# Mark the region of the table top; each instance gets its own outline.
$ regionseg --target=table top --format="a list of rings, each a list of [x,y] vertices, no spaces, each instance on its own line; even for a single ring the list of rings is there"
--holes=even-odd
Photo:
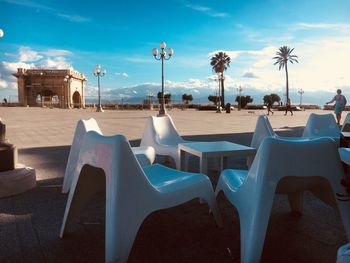
[[[211,142],[195,142],[183,143],[179,144],[179,149],[198,156],[208,156],[206,157],[212,156],[235,155],[243,154],[248,156],[256,154],[256,149],[254,148],[243,145],[225,141],[215,141]]]
[[[349,138],[350,136],[350,132],[346,132],[345,131],[341,132],[341,135],[346,138]]]

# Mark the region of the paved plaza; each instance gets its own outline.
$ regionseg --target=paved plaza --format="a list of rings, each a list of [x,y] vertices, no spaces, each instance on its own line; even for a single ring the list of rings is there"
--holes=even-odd
[[[77,221],[72,232],[60,240],[59,232],[68,195],[61,193],[64,172],[76,123],[80,119],[96,118],[104,135],[123,134],[128,138],[133,146],[138,146],[148,116],[157,114],[157,111],[141,110],[128,111],[112,110],[99,113],[91,109],[60,109],[38,108],[0,107],[0,117],[7,125],[7,138],[19,148],[19,162],[35,168],[37,173],[37,187],[21,195],[0,199],[0,262],[104,262],[104,194],[97,195],[94,201],[87,206]],[[155,212],[146,218],[139,231],[129,258],[130,262],[240,262],[240,243],[239,218],[236,210],[222,194],[218,198],[218,205],[224,221],[224,227],[218,229],[212,216],[208,214],[208,206],[193,200],[181,206]],[[338,213],[309,194],[305,194],[304,214],[296,215],[291,213],[286,196],[276,196],[270,219],[261,262],[335,262],[337,249],[346,242],[344,230]],[[169,112],[180,134],[186,139],[197,141],[225,140],[249,146],[258,116],[267,112],[258,110],[251,112],[245,110],[219,114],[208,111],[187,110],[183,111],[175,109]],[[269,119],[277,133],[284,136],[300,136],[310,113],[332,113],[323,111],[305,111],[295,112],[294,116],[284,116],[284,112],[276,111]],[[214,162],[209,164],[208,175],[215,186],[219,173]],[[228,166],[235,168],[245,168],[245,160],[230,158]],[[190,160],[190,171],[198,171],[198,161],[194,158]]]

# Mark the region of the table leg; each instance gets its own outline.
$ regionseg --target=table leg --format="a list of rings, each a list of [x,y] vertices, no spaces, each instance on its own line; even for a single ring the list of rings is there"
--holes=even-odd
[[[207,162],[207,158],[201,157],[200,158],[200,173],[202,173],[206,175],[207,175],[207,169],[208,165]]]
[[[180,169],[183,171],[187,171],[186,162],[186,152],[182,150],[180,150]]]
[[[227,169],[228,156],[227,158],[227,156],[223,156],[222,158],[221,156],[221,171],[225,169]]]

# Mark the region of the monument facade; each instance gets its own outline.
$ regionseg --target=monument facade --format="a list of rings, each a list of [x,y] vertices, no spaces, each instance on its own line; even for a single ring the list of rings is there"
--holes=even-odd
[[[17,79],[18,87],[18,95],[19,103],[23,106],[41,106],[65,108],[85,108],[85,103],[84,84],[86,80],[84,75],[76,71],[69,69],[28,69],[18,68],[17,73],[13,74]]]

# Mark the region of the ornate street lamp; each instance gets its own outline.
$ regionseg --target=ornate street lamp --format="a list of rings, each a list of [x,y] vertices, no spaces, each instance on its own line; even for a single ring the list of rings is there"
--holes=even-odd
[[[243,89],[240,85],[237,89],[237,90],[239,94],[239,98],[238,109],[240,112],[241,108],[241,93]]]
[[[298,92],[300,95],[300,107],[302,104],[302,96],[304,92],[303,89],[299,89]]]
[[[61,108],[65,108],[64,92],[64,87],[66,82],[67,86],[68,87],[69,84],[69,75],[66,75],[63,80],[64,82],[62,84],[61,100]],[[67,87],[67,89],[68,91],[68,88]]]
[[[0,30],[0,37],[1,39],[4,35],[4,32],[1,28]]]
[[[97,65],[95,70],[93,71],[93,75],[97,77],[98,79],[98,107],[96,111],[99,112],[104,112],[101,105],[101,101],[100,88],[100,77],[105,75],[106,73],[106,69],[105,69],[101,71],[101,66],[99,65]]]
[[[164,49],[166,48],[166,44],[165,42],[161,42],[160,45],[160,54],[159,52],[157,48],[153,48],[152,51],[152,53],[155,59],[157,60],[161,60],[162,62],[162,85],[161,100],[161,104],[158,116],[162,116],[166,115],[164,101],[164,60],[169,60],[173,54],[174,52],[175,51],[171,48],[169,48],[165,53]],[[158,53],[159,53],[159,57],[157,57]],[[165,56],[168,55],[168,57]]]

